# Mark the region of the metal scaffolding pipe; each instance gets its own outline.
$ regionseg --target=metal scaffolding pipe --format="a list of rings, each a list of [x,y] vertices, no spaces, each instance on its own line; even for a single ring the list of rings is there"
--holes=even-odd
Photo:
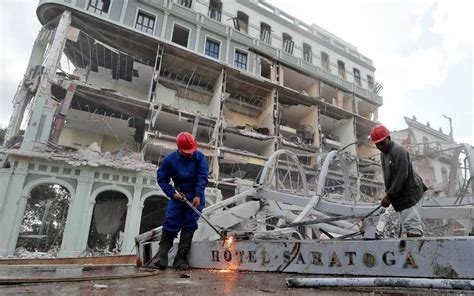
[[[370,278],[287,278],[286,281],[288,287],[354,287],[394,287],[417,288],[447,289],[466,290],[474,290],[474,280],[437,279],[421,278],[408,278],[372,277]]]

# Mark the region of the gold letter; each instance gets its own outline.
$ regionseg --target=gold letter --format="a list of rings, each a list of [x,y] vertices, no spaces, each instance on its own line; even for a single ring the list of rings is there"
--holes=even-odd
[[[243,259],[245,254],[245,251],[237,251],[236,253],[239,257],[240,263],[243,263]]]
[[[262,264],[265,264],[270,263],[270,258],[267,258],[268,253],[264,250],[262,253]]]
[[[333,267],[331,266],[336,265],[338,268],[339,266],[340,268],[341,264],[335,252],[333,252],[331,258],[330,262],[329,267]]]
[[[396,264],[396,261],[394,259],[388,260],[387,255],[390,254],[393,256],[394,256],[394,253],[389,251],[388,251],[384,253],[382,259],[383,257],[383,261],[387,266],[391,266]]]
[[[228,262],[232,260],[232,255],[230,251],[226,249],[224,252],[224,256],[225,262],[226,260]]]
[[[320,252],[310,252],[312,260],[311,264],[312,263],[313,264],[322,266],[323,264],[321,260],[322,253]]]
[[[256,261],[255,255],[255,251],[251,251],[247,252],[249,253],[249,262],[251,262],[255,263]]]
[[[376,260],[375,256],[373,254],[369,253],[364,253],[363,258],[364,263],[367,267],[371,267],[375,266]]]
[[[353,259],[353,255],[356,255],[356,252],[345,252],[345,255],[349,257],[349,264],[347,265],[354,265]]]
[[[211,251],[212,257],[212,262],[217,262],[221,261],[219,259],[219,251],[217,250],[213,250]]]
[[[415,261],[410,252],[408,252],[406,258],[405,257],[405,262],[403,266],[405,268],[407,268],[409,264],[410,265],[414,268],[417,268],[418,267]]]

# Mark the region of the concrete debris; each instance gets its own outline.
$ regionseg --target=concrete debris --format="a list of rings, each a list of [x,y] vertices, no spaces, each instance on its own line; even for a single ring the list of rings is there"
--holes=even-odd
[[[100,147],[97,142],[94,142],[88,146],[87,149],[91,151],[98,152],[96,153],[101,153],[101,151]]]
[[[93,289],[99,290],[106,289],[110,286],[106,285],[94,284],[93,287]]]
[[[15,250],[15,253],[11,256],[0,256],[0,259],[27,259],[52,258],[56,258],[57,252],[58,252],[57,248],[53,248],[51,249],[47,252],[37,252],[39,251],[32,252],[28,251],[25,247],[20,247]]]
[[[154,171],[157,167],[153,164],[144,162],[143,159],[142,154],[138,152],[129,152],[122,157],[118,157],[119,152],[113,153],[110,152],[100,153],[100,149],[93,143],[89,147],[75,151],[65,150],[67,149],[56,150],[52,152],[48,151],[27,151],[12,150],[4,151],[9,154],[21,156],[32,157],[55,161],[63,161],[73,166],[109,167],[112,168],[126,169],[136,171]]]

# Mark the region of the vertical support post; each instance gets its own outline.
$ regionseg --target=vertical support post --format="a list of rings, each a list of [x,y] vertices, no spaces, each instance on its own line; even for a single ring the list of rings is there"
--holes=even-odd
[[[50,48],[49,54],[43,63],[44,69],[44,73],[41,78],[35,97],[35,100],[32,114],[28,128],[26,129],[24,141],[21,148],[25,150],[32,150],[37,142],[44,144],[46,144],[49,138],[54,115],[57,103],[50,99],[51,93],[51,84],[53,79],[64,48],[66,43],[66,35],[71,22],[71,12],[66,10],[63,13],[59,21],[54,38]]]
[[[4,141],[5,145],[14,137],[18,135],[18,134],[25,110],[31,97],[29,94],[29,87],[25,85],[26,79],[35,79],[34,74],[39,75],[41,74],[34,71],[37,66],[42,64],[44,54],[47,46],[49,33],[51,32],[45,27],[43,27],[36,38],[25,73],[15,94],[13,101],[13,110],[5,136]]]
[[[127,215],[126,223],[124,233],[124,240],[121,253],[123,255],[127,255],[131,254],[135,244],[134,239],[139,233],[140,226],[141,222],[141,209],[143,208],[141,205],[141,195],[143,187],[143,176],[137,176],[137,181],[134,187],[134,192],[132,201],[128,204]]]
[[[9,227],[0,227],[0,255],[4,256],[7,255],[13,255],[19,233],[20,226],[22,221],[26,204],[28,197],[28,193],[23,194],[23,190],[27,174],[27,162],[19,162],[18,166],[9,181],[8,187],[6,191],[6,196],[5,203],[0,211],[0,225],[4,225]]]
[[[155,102],[156,100],[155,94],[155,90],[159,80],[161,68],[161,63],[164,50],[164,46],[162,44],[158,44],[157,49],[156,57],[155,60],[155,64],[153,72],[153,77],[149,87],[149,90],[147,98],[151,101],[149,102]]]
[[[164,14],[162,26],[160,34],[160,38],[165,39],[165,36],[166,30],[169,14],[170,13],[165,11]]]
[[[194,48],[193,50],[196,52],[198,52],[198,47],[200,39],[201,31],[201,26],[199,25],[197,25],[196,33],[195,42],[193,46]]]
[[[90,228],[86,227],[87,221],[84,213],[88,212],[91,205],[90,200],[90,196],[94,181],[93,177],[95,172],[91,170],[82,169],[77,184],[75,192],[71,192],[71,199],[62,242],[61,249],[57,257],[71,257],[78,256],[86,249],[87,237],[84,239],[82,234],[85,230],[88,232]]]
[[[62,102],[57,115],[56,118],[52,134],[51,133],[50,141],[55,144],[57,144],[64,125],[69,108],[76,89],[76,83],[72,82],[69,82],[69,85],[64,99]]]

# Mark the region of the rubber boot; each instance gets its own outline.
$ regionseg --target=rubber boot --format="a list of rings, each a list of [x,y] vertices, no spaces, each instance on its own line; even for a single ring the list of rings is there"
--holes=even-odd
[[[408,238],[419,237],[423,237],[423,234],[418,232],[407,232],[407,236]]]
[[[194,232],[188,232],[182,231],[178,248],[178,251],[174,261],[173,266],[178,270],[187,270],[189,269],[189,265],[187,257],[191,246],[192,239]]]
[[[174,237],[175,239],[176,234],[162,230],[162,235],[160,241],[160,245],[158,253],[159,257],[158,261],[155,266],[160,270],[163,270],[167,268],[168,264],[168,255],[169,251],[173,245]]]

